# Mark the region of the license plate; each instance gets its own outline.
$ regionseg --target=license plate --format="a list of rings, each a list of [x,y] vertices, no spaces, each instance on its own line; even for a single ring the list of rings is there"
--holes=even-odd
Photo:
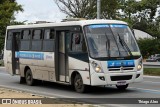
[[[118,86],[125,85],[126,85],[126,81],[118,81],[117,84]]]

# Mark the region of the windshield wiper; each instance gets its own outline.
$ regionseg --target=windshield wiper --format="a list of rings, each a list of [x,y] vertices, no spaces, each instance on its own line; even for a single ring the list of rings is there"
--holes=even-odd
[[[109,58],[110,56],[110,42],[106,33],[105,34],[107,40],[106,43],[106,48],[108,55]]]
[[[130,55],[130,56],[134,56],[133,55],[131,52],[131,51],[125,41],[122,39],[121,38],[118,32],[119,42],[120,42],[122,46],[126,48]]]

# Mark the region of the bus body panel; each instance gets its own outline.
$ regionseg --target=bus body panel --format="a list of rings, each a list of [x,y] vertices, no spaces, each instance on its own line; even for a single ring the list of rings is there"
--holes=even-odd
[[[11,70],[12,65],[11,60],[11,51],[5,51],[4,49],[4,63],[6,70],[9,74],[13,75],[12,68]]]
[[[18,57],[20,61],[20,72],[16,74],[20,74],[23,77],[25,77],[25,72],[24,74],[25,68],[25,67],[29,67],[31,70],[33,74],[33,78],[36,79],[42,80],[51,81],[55,82],[56,81],[55,74],[54,53],[52,52],[47,52],[43,53],[43,58],[41,59],[40,57],[37,59],[34,58],[34,54],[42,54],[42,52],[34,52],[28,51],[30,52],[20,51],[21,52],[16,52],[16,57]],[[68,66],[69,66],[70,76],[74,70],[75,71],[79,72],[82,76],[83,74],[84,84],[90,84],[89,77],[89,67],[88,62],[83,61],[70,57],[68,58],[69,62],[70,62]],[[69,76],[67,76],[67,81],[65,82],[70,82],[69,80]],[[10,72],[13,70],[7,70]],[[17,54],[19,53],[19,55]],[[78,63],[78,67],[77,65]],[[63,78],[62,76],[61,78]]]
[[[88,62],[87,62],[80,60],[70,57],[69,58],[69,70],[70,76],[68,77],[72,77],[71,76],[74,71],[77,71],[81,76],[83,80],[83,83],[87,85],[90,85],[90,79],[89,66]]]

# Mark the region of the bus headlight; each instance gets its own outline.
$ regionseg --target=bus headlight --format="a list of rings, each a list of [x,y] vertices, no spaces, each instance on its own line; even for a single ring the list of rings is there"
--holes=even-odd
[[[142,69],[142,65],[139,64],[137,68],[138,71]]]
[[[101,70],[101,66],[100,68],[99,66],[95,68],[96,73],[97,72],[100,72]]]
[[[102,73],[103,71],[99,64],[94,61],[93,60],[91,64],[94,69],[97,73]]]
[[[139,72],[142,68],[142,59],[141,59],[138,64],[137,69]]]

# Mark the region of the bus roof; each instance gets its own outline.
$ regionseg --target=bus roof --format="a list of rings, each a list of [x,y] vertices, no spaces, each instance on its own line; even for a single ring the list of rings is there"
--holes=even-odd
[[[126,22],[115,20],[106,20],[102,19],[100,20],[88,20],[74,21],[63,22],[53,23],[48,23],[38,24],[24,25],[18,25],[8,26],[7,29],[18,29],[29,28],[33,28],[48,27],[52,27],[56,26],[54,27],[61,26],[73,26],[78,25],[83,26],[91,24],[128,24]]]

